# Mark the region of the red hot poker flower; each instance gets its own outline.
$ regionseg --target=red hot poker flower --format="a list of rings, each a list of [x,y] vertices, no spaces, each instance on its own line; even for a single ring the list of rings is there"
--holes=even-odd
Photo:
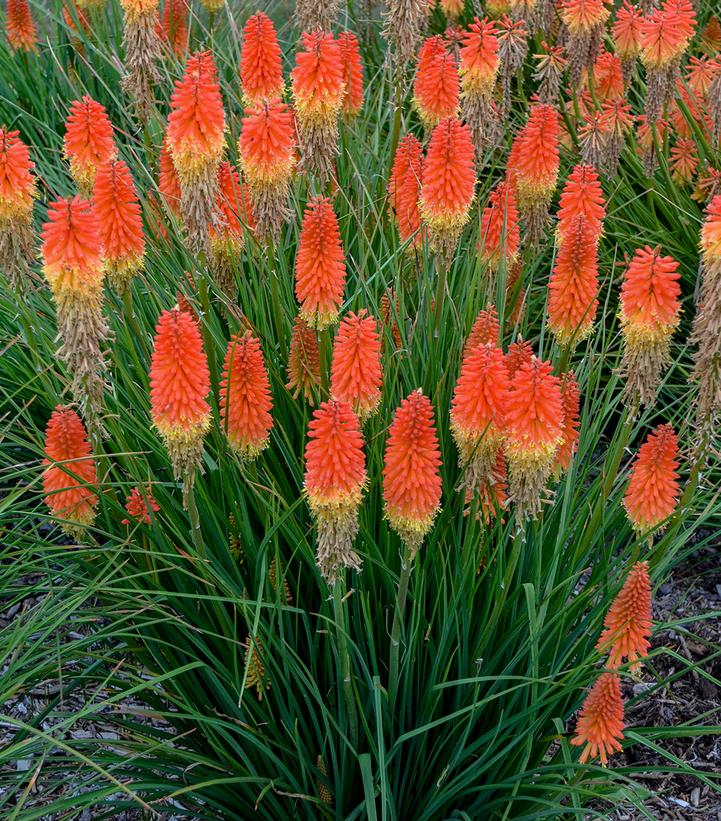
[[[90,194],[96,174],[100,167],[118,154],[113,137],[113,128],[105,108],[86,94],[81,100],[72,102],[66,124],[64,143],[65,154],[69,161],[71,173],[83,194]]]
[[[243,35],[240,68],[240,76],[243,96],[250,104],[258,104],[282,97],[284,86],[281,60],[282,56],[274,26],[269,17],[260,10],[248,19],[243,29]]]
[[[596,648],[601,652],[609,652],[608,668],[619,668],[625,657],[631,664],[633,670],[639,667],[638,660],[647,656],[650,645],[649,639],[651,634],[652,617],[651,587],[648,562],[637,562],[632,568],[624,584],[607,613],[604,622],[604,628]]]
[[[609,755],[621,750],[620,742],[623,738],[624,718],[624,709],[619,676],[614,673],[602,673],[589,692],[585,700],[576,725],[576,734],[571,740],[571,745],[584,747],[579,760],[583,764],[593,758],[599,757],[603,766],[607,764]]]
[[[14,50],[30,52],[37,50],[37,28],[32,17],[28,0],[8,0],[6,11],[6,31],[8,43]]]
[[[343,99],[343,112],[350,117],[355,117],[362,110],[364,93],[363,86],[363,68],[358,40],[353,32],[345,31],[338,34],[338,41],[340,45],[343,64],[345,87]]]
[[[447,51],[445,43],[441,36],[437,35],[427,39],[421,48],[418,58],[418,66],[414,86],[414,101],[426,129],[433,129],[441,120],[456,116],[459,97],[459,77],[455,58]]]
[[[342,320],[334,343],[331,373],[331,396],[350,404],[360,421],[364,422],[376,412],[380,403],[382,379],[379,338],[376,320],[365,309],[356,314],[351,312]]]
[[[408,134],[399,142],[394,159],[389,185],[389,206],[395,218],[401,242],[405,243],[412,239],[412,247],[418,246],[422,241],[420,226],[419,197],[421,188],[423,159],[421,142],[413,135]]]
[[[151,524],[151,513],[159,512],[160,508],[152,495],[150,488],[142,489],[136,485],[131,491],[126,500],[125,508],[130,518],[122,519],[122,524],[128,525],[132,524],[131,519],[138,523],[147,524]]]

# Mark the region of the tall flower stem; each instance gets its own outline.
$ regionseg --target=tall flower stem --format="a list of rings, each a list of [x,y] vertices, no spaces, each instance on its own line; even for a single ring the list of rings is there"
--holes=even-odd
[[[353,749],[358,747],[358,718],[354,694],[349,651],[347,637],[345,611],[343,598],[344,580],[340,578],[335,581],[333,588],[333,601],[334,619],[336,624],[338,649],[340,660],[342,683],[342,688],[346,711],[350,742]]]
[[[398,684],[400,649],[402,627],[409,585],[410,576],[414,561],[414,556],[410,548],[406,545],[403,553],[396,600],[395,610],[391,633],[390,663],[389,678],[389,690],[392,709],[395,704],[398,691]]]
[[[206,550],[202,535],[194,488],[184,490],[191,529],[191,536],[199,558],[203,561],[206,557]]]

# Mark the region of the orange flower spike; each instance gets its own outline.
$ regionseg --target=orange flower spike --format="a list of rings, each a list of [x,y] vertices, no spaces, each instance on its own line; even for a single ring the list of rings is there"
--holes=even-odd
[[[249,184],[258,234],[262,237],[277,236],[282,226],[291,216],[287,204],[292,176],[296,163],[295,140],[295,128],[293,116],[285,104],[276,101],[246,111],[238,144],[241,166]]]
[[[606,767],[609,755],[622,750],[620,742],[623,738],[624,720],[624,708],[619,675],[613,673],[602,673],[587,695],[578,718],[576,726],[576,734],[569,742],[575,746],[584,746],[579,760],[582,765],[593,758],[600,757],[601,763]]]
[[[491,96],[495,85],[500,63],[498,52],[499,45],[497,36],[495,23],[486,18],[480,19],[477,16],[464,33],[460,50],[460,65],[461,95],[477,93],[487,98]]]
[[[8,43],[13,50],[31,52],[36,51],[38,39],[37,28],[32,17],[28,0],[8,0],[6,11],[6,31]]]
[[[123,519],[121,523],[125,525],[129,525],[134,523],[151,524],[151,513],[157,513],[160,509],[149,488],[142,490],[137,486],[132,488],[130,494],[126,497],[125,508],[130,518]]]
[[[412,239],[412,247],[418,247],[422,241],[419,205],[419,199],[422,181],[423,156],[421,143],[414,135],[408,134],[399,142],[394,159],[389,185],[389,205],[395,218],[401,243],[405,243]]]
[[[111,285],[122,293],[128,286],[133,276],[142,268],[145,249],[141,211],[135,186],[127,166],[123,160],[112,160],[98,170],[95,180],[93,192],[93,208],[99,224],[104,250],[106,268]]]
[[[161,313],[156,328],[150,371],[150,387],[151,417],[168,451],[176,478],[184,481],[184,503],[187,507],[188,496],[193,487],[196,469],[200,467],[205,435],[210,425],[211,413],[207,398],[210,387],[209,371],[198,324],[190,314],[175,308]]]
[[[176,57],[183,58],[187,50],[188,38],[188,23],[189,9],[187,0],[165,0],[162,17],[157,26],[158,35],[168,43]]]
[[[568,371],[561,376],[561,388],[563,412],[563,422],[562,439],[555,457],[555,471],[560,472],[568,469],[572,456],[575,451],[579,436],[579,424],[580,390],[573,371]]]
[[[517,258],[520,246],[520,226],[514,186],[502,180],[491,192],[488,203],[482,214],[480,237],[478,246],[481,258],[488,266],[495,274],[503,268],[508,272]]]
[[[510,495],[516,506],[516,514],[519,524],[529,517],[535,518],[541,509],[544,489],[551,473],[557,451],[563,439],[563,403],[560,379],[553,375],[551,363],[542,361],[534,356],[531,361],[521,365],[512,378],[507,403],[505,422],[505,451],[510,470]]]
[[[672,173],[672,178],[677,185],[681,186],[689,184],[695,176],[699,161],[698,159],[696,142],[692,139],[678,139],[670,151],[669,163]]]
[[[159,175],[158,188],[166,203],[169,209],[176,215],[179,214],[181,194],[180,182],[167,145],[167,138],[165,138],[161,147],[159,158]]]
[[[563,0],[560,4],[559,13],[562,21],[566,26],[572,37],[587,35],[599,26],[603,25],[610,15],[610,10],[602,0]]]
[[[296,276],[295,293],[301,308],[300,312],[305,322],[321,331],[336,322],[343,297],[346,274],[345,258],[341,244],[338,223],[330,199],[322,197],[310,199],[304,213],[295,265]]]
[[[577,165],[572,171],[567,180],[559,200],[558,221],[558,233],[563,238],[570,228],[576,224],[576,217],[582,215],[589,230],[597,240],[602,235],[602,227],[606,212],[603,191],[596,171],[593,166],[585,165]]]
[[[195,52],[187,59],[183,79],[176,81],[171,100],[171,111],[168,118],[167,144],[182,187],[205,175],[209,166],[215,175],[224,148],[225,117],[215,66],[211,52]]]
[[[662,370],[668,360],[670,339],[679,322],[680,308],[679,298],[680,294],[678,263],[671,256],[661,256],[660,248],[652,249],[648,246],[636,251],[625,273],[621,293],[621,323],[624,340],[624,351],[621,369],[626,378],[626,397],[635,404],[649,405],[653,402]]]
[[[363,80],[363,67],[361,59],[359,44],[355,34],[345,30],[338,35],[338,41],[340,45],[343,65],[345,88],[343,99],[343,112],[350,117],[357,117],[363,106],[364,95]]]
[[[695,30],[696,18],[694,9],[689,0],[666,0],[660,8],[655,8],[643,20],[641,26],[641,59],[647,69],[652,70],[666,67],[681,57],[686,50]]]
[[[67,407],[57,406],[49,419],[45,434],[45,458],[43,462],[44,470],[42,476],[43,488],[46,495],[45,502],[53,516],[61,520],[60,525],[68,534],[78,538],[83,529],[93,523],[98,500],[96,468],[83,422],[74,410]]]
[[[608,667],[614,669],[619,667],[625,658],[632,665],[631,669],[636,670],[640,668],[639,660],[647,656],[650,646],[649,640],[652,626],[652,610],[651,589],[648,562],[637,562],[631,569],[623,586],[610,607],[604,620],[604,628],[596,647],[602,653],[609,652]]]
[[[333,38],[332,34],[316,31],[311,34],[303,33],[302,38],[303,48],[296,55],[296,66],[291,75],[291,82],[296,112],[299,136],[303,154],[302,164],[307,167],[322,180],[330,179],[333,171],[333,158],[338,149],[338,116],[342,107],[345,93],[344,68],[340,43]]]
[[[274,26],[269,16],[259,11],[248,19],[243,29],[240,68],[240,77],[243,97],[251,104],[260,104],[266,101],[274,100],[281,97],[284,89],[282,70],[282,56]]]
[[[29,261],[33,255],[34,235],[32,214],[34,200],[37,195],[37,189],[28,147],[19,139],[17,131],[9,131],[3,126],[0,130],[0,269],[7,277],[12,287],[22,289],[25,277],[29,271]]]
[[[704,267],[710,272],[721,273],[721,194],[717,194],[710,202],[706,210],[706,216],[701,231],[701,254]]]
[[[103,164],[116,157],[117,153],[113,135],[113,127],[103,106],[86,95],[79,101],[75,101],[70,104],[70,111],[66,121],[66,132],[64,140],[64,152],[70,163],[70,171],[82,194],[90,194],[97,171]]]
[[[622,63],[618,56],[606,51],[602,51],[595,61],[593,73],[593,88],[599,103],[622,99],[624,95],[624,80]],[[587,81],[590,87],[591,81],[590,75]]]
[[[452,434],[459,452],[459,465],[463,471],[463,483],[470,498],[478,494],[491,477],[491,473],[503,436],[509,391],[509,380],[503,353],[494,343],[478,345],[464,356],[459,377],[454,393],[450,414]]]
[[[420,213],[428,228],[431,246],[436,250],[444,265],[449,265],[462,230],[469,218],[470,209],[474,196],[475,182],[474,149],[468,126],[455,119],[446,119],[439,123],[433,131],[423,168],[423,177],[420,196]]]
[[[556,186],[559,166],[558,135],[558,114],[552,106],[536,103],[531,109],[527,123],[515,139],[509,159],[509,168],[512,178],[516,180],[519,206],[524,213],[537,204],[547,205]]]
[[[319,345],[316,331],[307,324],[299,313],[295,320],[291,336],[288,366],[288,382],[286,386],[292,393],[294,400],[302,393],[305,400],[312,404],[314,400],[314,392],[321,382]]]
[[[677,438],[672,426],[663,423],[652,431],[640,449],[632,468],[629,482],[624,498],[624,505],[629,520],[636,531],[644,533],[656,528],[674,512],[679,498],[679,479],[677,471],[679,464],[679,455]]]
[[[245,227],[251,230],[256,226],[251,206],[249,186],[241,183],[237,169],[230,162],[224,161],[220,166],[218,172],[218,194],[216,200],[216,213],[219,217],[218,225],[209,224],[210,242],[210,267],[221,290],[232,299],[236,297],[237,289],[235,274],[238,265],[238,257],[245,244]]]
[[[464,357],[474,351],[477,346],[486,344],[497,345],[499,340],[500,328],[498,313],[493,305],[489,305],[486,309],[481,310],[477,316],[470,333],[467,339],[464,351]]]
[[[612,35],[616,53],[624,63],[632,61],[641,53],[642,24],[644,17],[641,8],[624,1],[621,7],[617,10],[615,20],[612,27]]]
[[[533,358],[533,351],[530,342],[520,339],[518,341],[510,344],[507,352],[505,358],[509,379],[513,379],[515,375],[522,365],[526,364],[530,364]]]
[[[566,227],[548,284],[548,326],[561,346],[574,346],[592,332],[598,304],[598,260],[595,229],[585,216],[581,215],[575,217],[570,227]]]
[[[318,530],[317,562],[324,578],[330,585],[342,578],[345,568],[361,569],[361,559],[353,549],[353,541],[358,531],[358,513],[366,480],[365,460],[362,436],[357,418],[347,403],[332,399],[315,410],[310,424],[305,456],[306,463],[304,487],[310,511]]]
[[[330,396],[350,404],[362,424],[377,412],[381,396],[382,377],[380,343],[376,320],[364,309],[357,314],[350,312],[341,322],[334,343],[331,370]]]
[[[414,85],[414,102],[426,129],[433,129],[442,119],[456,116],[459,100],[459,80],[457,64],[452,54],[447,51],[445,42],[439,34],[425,40],[418,55],[418,65]]]
[[[264,364],[260,342],[250,331],[233,335],[226,352],[223,376],[220,387],[220,414],[223,428],[233,449],[245,460],[253,460],[268,444],[273,422],[271,414],[272,402],[268,375]]]
[[[441,460],[431,401],[418,389],[402,401],[394,416],[386,445],[383,473],[383,494],[386,516],[390,524],[414,554],[431,528],[440,507],[442,485],[439,470]]]

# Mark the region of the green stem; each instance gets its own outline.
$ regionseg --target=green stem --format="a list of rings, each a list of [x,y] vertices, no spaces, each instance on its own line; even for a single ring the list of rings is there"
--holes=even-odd
[[[394,161],[395,155],[400,136],[402,117],[403,76],[402,68],[397,67],[395,81],[395,108],[393,124],[391,136],[390,155],[391,165]]]
[[[439,333],[440,321],[446,286],[447,266],[446,261],[437,256],[438,262],[438,284],[435,303],[434,317],[433,334],[436,339]]]
[[[202,535],[198,510],[197,507],[194,487],[184,488],[185,501],[189,516],[191,529],[191,537],[199,558],[206,559],[206,550]]]
[[[399,579],[391,637],[389,683],[389,691],[392,709],[395,704],[398,691],[398,681],[401,637],[402,628],[411,571],[414,563],[414,555],[409,547],[405,546],[401,564],[401,571]]]
[[[333,599],[334,619],[336,623],[338,648],[341,665],[342,687],[348,723],[350,743],[353,748],[357,750],[358,742],[358,719],[353,689],[353,685],[346,629],[346,623],[343,600],[344,579],[338,578],[333,586]]]

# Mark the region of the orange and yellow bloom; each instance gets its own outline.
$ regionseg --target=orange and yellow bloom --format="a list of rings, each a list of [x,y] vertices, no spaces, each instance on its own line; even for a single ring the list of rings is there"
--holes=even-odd
[[[31,161],[28,147],[20,140],[18,131],[9,131],[3,126],[0,130],[0,268],[14,288],[22,289],[28,271],[34,240],[32,218],[34,200],[38,194],[33,172],[35,164]]]
[[[423,173],[423,158],[421,142],[413,135],[409,134],[403,137],[398,145],[394,159],[389,184],[389,206],[394,217],[401,242],[406,243],[412,240],[411,247],[417,247],[422,241],[419,202]]]
[[[362,423],[376,413],[380,402],[382,379],[380,351],[380,340],[375,318],[369,315],[366,310],[362,310],[357,314],[352,312],[346,315],[341,322],[334,343],[331,370],[331,396],[350,404]]]
[[[268,16],[260,10],[248,19],[243,29],[243,35],[240,68],[240,78],[243,96],[251,105],[257,105],[280,98],[284,89],[281,60],[282,56],[274,25]]]
[[[623,738],[624,720],[624,708],[619,675],[609,672],[601,674],[587,695],[577,721],[575,735],[571,740],[571,745],[584,747],[579,760],[582,764],[598,756],[604,766],[608,763],[608,757],[622,749],[620,743]]]
[[[625,582],[608,611],[604,620],[604,629],[597,644],[599,652],[609,652],[608,668],[618,668],[625,659],[632,665],[632,669],[637,669],[639,660],[647,656],[650,645],[649,641],[652,624],[651,587],[647,562],[637,562],[630,571]]]
[[[66,121],[66,131],[64,141],[64,150],[70,164],[71,173],[83,195],[90,195],[98,169],[117,155],[117,149],[114,142],[113,127],[103,105],[86,95],[79,101],[75,101],[70,104],[70,111]]]
[[[414,85],[414,102],[425,128],[431,130],[443,119],[455,117],[458,109],[459,93],[459,80],[457,64],[453,56],[447,49],[443,37],[436,35],[425,40],[418,55],[418,65]]]

